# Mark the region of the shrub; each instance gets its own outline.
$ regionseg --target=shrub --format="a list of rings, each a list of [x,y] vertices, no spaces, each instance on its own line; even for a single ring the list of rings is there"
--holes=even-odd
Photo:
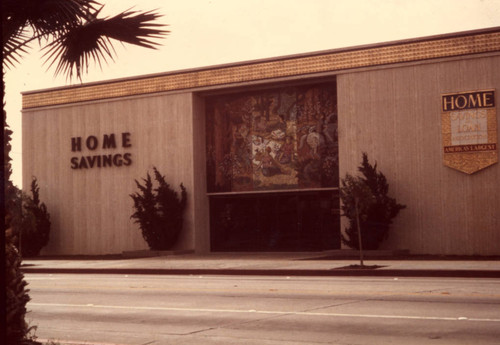
[[[362,162],[358,169],[362,176],[356,177],[347,174],[345,178],[341,180],[340,195],[342,202],[342,212],[349,220],[349,226],[345,229],[346,236],[342,235],[342,242],[352,248],[359,249],[358,234],[356,224],[355,203],[358,199],[359,221],[363,249],[377,249],[382,241],[387,238],[392,219],[397,216],[400,210],[407,207],[397,203],[395,199],[388,196],[389,186],[385,177],[381,172],[377,171],[377,164],[371,165],[368,161],[368,157],[366,153],[362,153]]]
[[[15,239],[10,228],[5,233],[5,289],[6,307],[5,311],[6,333],[6,344],[35,344],[31,339],[30,333],[37,327],[29,327],[25,320],[25,316],[27,312],[26,306],[30,299],[28,294],[29,290],[26,288],[27,284],[20,269],[22,260],[18,250],[14,244]]]
[[[168,250],[175,244],[182,229],[183,221],[183,213],[186,206],[187,193],[185,188],[182,183],[180,184],[181,192],[181,198],[179,198],[177,192],[172,189],[155,167],[153,167],[154,175],[158,186],[153,189],[153,182],[149,173],[145,179],[143,178],[144,185],[135,179],[139,191],[130,195],[133,199],[135,212],[131,216],[140,227],[144,239],[152,250]]]
[[[50,219],[50,215],[47,211],[46,205],[40,202],[39,193],[39,189],[37,179],[33,178],[31,185],[31,197],[17,189],[13,201],[14,205],[12,211],[12,226],[13,232],[17,240],[17,245],[23,257],[29,257],[38,256],[42,248],[48,244],[51,224]]]

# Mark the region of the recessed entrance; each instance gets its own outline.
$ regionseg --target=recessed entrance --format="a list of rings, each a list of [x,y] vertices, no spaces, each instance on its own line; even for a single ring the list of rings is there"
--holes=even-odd
[[[205,104],[206,113],[207,163],[207,189],[210,200],[211,251],[314,251],[340,248],[338,181],[339,177],[338,161],[337,108],[336,83],[334,79],[326,82],[304,85],[289,85],[262,90],[255,90],[207,97]]]
[[[338,208],[338,196],[337,191],[257,194],[249,195],[210,196],[211,240],[211,251],[317,251],[340,248],[340,222]]]

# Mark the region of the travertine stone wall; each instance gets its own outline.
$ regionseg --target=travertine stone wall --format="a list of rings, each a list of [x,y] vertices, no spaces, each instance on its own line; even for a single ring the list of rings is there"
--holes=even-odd
[[[144,178],[154,165],[167,177],[167,181],[176,189],[182,181],[188,191],[188,206],[185,218],[184,230],[176,249],[194,249],[195,241],[199,242],[200,250],[208,250],[203,228],[208,223],[206,211],[202,210],[206,205],[204,174],[204,118],[202,106],[199,100],[194,101],[191,92],[168,95],[142,96],[131,98],[91,102],[79,104],[41,108],[23,111],[23,185],[28,186],[32,176],[36,176],[39,182],[41,199],[46,202],[52,221],[51,241],[42,254],[109,254],[148,248],[137,225],[129,218],[133,211],[130,194],[136,190],[134,179]],[[130,153],[131,165],[72,169],[72,157],[93,156]],[[115,134],[117,148],[102,148],[104,134]],[[86,139],[90,136],[95,136],[99,143],[98,149],[90,150],[86,147]],[[82,152],[72,152],[72,138],[82,137]],[[129,133],[131,147],[122,147],[121,133]],[[194,231],[195,224],[201,228],[199,238],[195,238]],[[193,154],[197,160],[193,162]]]
[[[354,173],[361,160],[361,152],[367,152],[371,162],[376,160],[380,169],[387,177],[392,195],[407,206],[396,219],[390,237],[383,247],[393,249],[410,249],[412,253],[484,255],[500,254],[500,165],[496,164],[472,175],[468,175],[444,166],[441,132],[441,94],[473,90],[496,89],[496,103],[498,108],[500,87],[500,56],[490,56],[412,65],[341,74],[337,78],[338,84],[340,175],[344,176],[346,172]]]

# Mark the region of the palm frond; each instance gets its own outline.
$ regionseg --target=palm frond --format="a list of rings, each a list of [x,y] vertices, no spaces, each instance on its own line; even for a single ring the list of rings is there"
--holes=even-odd
[[[7,67],[15,65],[27,50],[29,44],[34,40],[40,41],[44,38],[49,38],[49,36],[57,37],[63,35],[75,25],[92,17],[92,14],[96,12],[98,3],[93,0],[3,0],[2,7],[2,37],[3,47],[2,51],[4,63]]]
[[[149,48],[154,48],[160,44],[150,40],[156,38],[160,38],[170,31],[164,30],[157,29],[165,26],[162,24],[155,24],[154,21],[162,16],[152,11],[141,13],[137,11],[132,11],[128,10],[113,17],[108,19],[96,20],[88,24],[97,32],[99,32],[108,37],[123,42]]]
[[[4,42],[2,49],[3,59],[3,63],[6,68],[14,67],[25,54],[27,54],[29,48],[29,44],[32,40],[32,36],[28,34],[24,30],[19,32],[9,40]]]
[[[86,20],[90,15],[96,11],[99,4],[93,0],[2,0],[5,2],[2,15],[6,22],[2,23],[3,29],[10,33],[16,33],[18,28],[28,26],[32,28],[35,36],[57,35],[65,31],[76,23]]]
[[[73,27],[46,47],[48,50],[45,54],[47,62],[51,61],[49,67],[58,62],[56,69],[56,74],[65,73],[70,79],[76,71],[77,78],[81,78],[82,71],[87,69],[91,60],[100,65],[108,59],[113,59],[113,40],[154,49],[160,44],[152,40],[161,38],[170,31],[160,29],[165,25],[153,23],[160,15],[152,11],[141,13],[129,10],[110,18],[101,19],[93,18],[86,22]]]

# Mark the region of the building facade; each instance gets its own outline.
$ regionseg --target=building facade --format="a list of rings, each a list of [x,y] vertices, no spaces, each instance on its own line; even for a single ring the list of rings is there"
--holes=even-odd
[[[339,215],[338,181],[348,173],[356,173],[364,151],[387,177],[391,196],[407,206],[394,221],[388,238],[381,246],[385,249],[407,249],[416,254],[471,255],[500,255],[500,168],[498,162],[498,90],[500,86],[500,28],[490,29],[197,69],[23,93],[23,185],[28,186],[33,175],[38,179],[41,197],[51,214],[52,226],[49,245],[41,253],[48,255],[77,254],[96,255],[148,249],[138,227],[130,217],[133,212],[131,194],[137,190],[135,182],[157,167],[174,189],[182,182],[188,193],[188,205],[184,219],[184,227],[175,249],[204,253],[214,251],[318,251],[343,248],[339,236],[348,222]]]

